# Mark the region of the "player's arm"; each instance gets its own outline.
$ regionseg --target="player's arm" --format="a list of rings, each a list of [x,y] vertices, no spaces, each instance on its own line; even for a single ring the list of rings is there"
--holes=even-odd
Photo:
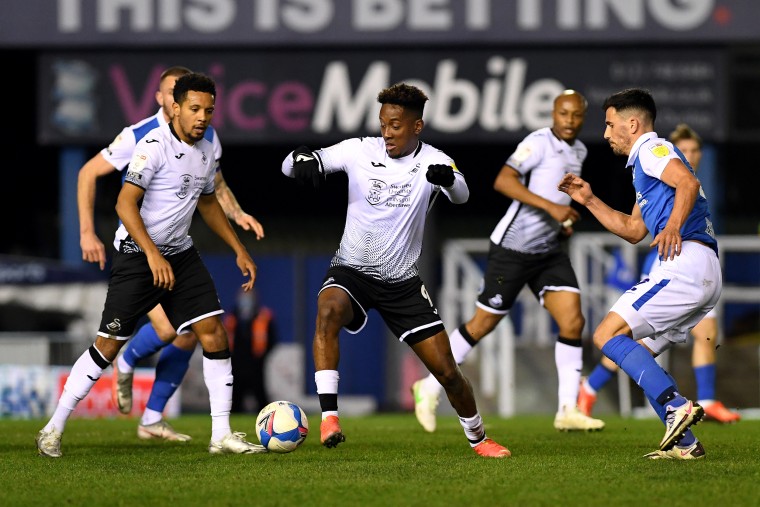
[[[589,184],[581,178],[571,173],[566,173],[558,185],[558,190],[567,193],[573,200],[586,207],[606,229],[631,243],[636,244],[649,234],[642,216],[637,202],[630,215],[618,211],[610,207],[594,195]]]
[[[85,163],[79,171],[77,189],[77,200],[80,229],[80,244],[83,260],[87,262],[99,263],[100,269],[104,269],[106,261],[106,255],[104,245],[95,232],[94,207],[96,195],[96,185],[97,179],[114,171],[115,167],[104,158],[102,154],[98,153]]]
[[[174,274],[170,264],[162,255],[148,233],[140,213],[138,204],[145,192],[141,187],[126,181],[123,185],[117,199],[116,210],[121,221],[129,234],[145,254],[154,278],[154,286],[172,290],[175,282]]]
[[[199,197],[197,208],[202,218],[215,234],[216,234],[228,245],[232,248],[236,255],[236,262],[243,275],[251,278],[241,286],[246,291],[252,289],[256,275],[256,266],[249,254],[237,235],[226,216],[217,197],[213,194],[203,194]]]
[[[494,189],[509,198],[544,211],[560,223],[568,221],[576,222],[580,219],[580,215],[572,206],[568,206],[557,204],[538,195],[532,192],[524,185],[520,179],[520,173],[515,169],[508,165],[504,165],[497,176],[494,182]]]
[[[223,176],[221,170],[215,172],[215,181],[216,195],[222,208],[228,219],[233,221],[244,230],[254,232],[257,240],[264,238],[264,229],[260,222],[242,209],[236,198]]]
[[[667,163],[660,177],[663,182],[675,189],[675,196],[672,211],[665,226],[654,238],[650,246],[658,246],[658,255],[672,259],[681,252],[682,240],[680,232],[681,228],[686,221],[694,206],[701,186],[699,181],[686,167],[680,159],[674,158]]]

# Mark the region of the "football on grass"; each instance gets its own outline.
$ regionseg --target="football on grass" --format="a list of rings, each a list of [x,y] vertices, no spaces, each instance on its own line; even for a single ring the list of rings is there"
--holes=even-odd
[[[308,420],[303,410],[297,404],[287,401],[276,401],[269,404],[260,411],[256,421],[256,433],[261,444],[271,452],[280,453],[290,453],[303,443],[308,434]]]

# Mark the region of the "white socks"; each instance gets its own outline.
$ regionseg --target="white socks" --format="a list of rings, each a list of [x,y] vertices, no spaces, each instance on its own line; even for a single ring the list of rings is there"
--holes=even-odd
[[[467,418],[459,417],[460,424],[463,426],[464,432],[472,447],[474,447],[482,441],[485,437],[485,432],[482,419],[479,413],[476,413],[473,417]]]
[[[57,431],[63,433],[67,420],[77,405],[79,401],[85,398],[104,370],[94,361],[88,348],[77,360],[73,365],[53,415],[48,423],[43,429],[48,432],[53,425]]]
[[[563,343],[557,342],[555,345],[555,360],[558,376],[558,412],[565,406],[575,407],[577,404],[577,400],[582,367],[582,347],[571,346]]]
[[[339,375],[338,370],[321,370],[315,372],[315,381],[318,395],[321,394],[333,394],[337,395],[338,391]],[[332,415],[338,417],[338,411],[323,411],[321,415],[322,420]]]
[[[210,413],[212,420],[212,433],[211,440],[216,443],[231,432],[230,417],[232,402],[232,390],[233,380],[231,358],[221,359],[210,359],[203,356],[203,370],[204,380],[209,393]]]

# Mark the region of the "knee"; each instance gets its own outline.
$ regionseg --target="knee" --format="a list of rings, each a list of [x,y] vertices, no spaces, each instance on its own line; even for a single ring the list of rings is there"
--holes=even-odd
[[[187,332],[177,336],[175,340],[173,341],[173,345],[178,348],[184,350],[193,350],[195,347],[198,341],[194,333],[192,332]]]
[[[176,331],[171,325],[168,321],[162,322],[155,319],[150,321],[159,339],[164,342],[171,342],[177,336]]]
[[[601,332],[598,328],[593,335],[593,343],[600,351],[604,345],[609,341],[611,337],[606,333]]]
[[[585,318],[579,311],[577,314],[564,317],[561,322],[557,322],[560,329],[560,335],[568,337],[568,338],[581,337],[585,324]]]
[[[349,323],[352,317],[351,305],[335,298],[330,298],[319,301],[317,313],[317,330],[325,332],[335,329],[339,329],[344,325]]]
[[[439,382],[447,392],[450,391],[459,391],[464,381],[464,378],[459,367],[455,365],[454,367],[447,367],[436,376]]]

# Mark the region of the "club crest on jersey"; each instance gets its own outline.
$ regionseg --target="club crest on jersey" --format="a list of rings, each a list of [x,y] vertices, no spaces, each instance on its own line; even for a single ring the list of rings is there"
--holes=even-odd
[[[208,159],[207,154],[206,156],[205,152],[202,152],[202,163],[205,165],[207,163]]]
[[[185,199],[187,197],[189,189],[193,180],[192,176],[188,174],[184,174],[179,178],[181,178],[181,182],[179,191],[175,194],[181,199]]]
[[[382,192],[387,188],[387,184],[381,180],[375,179],[369,179],[369,191],[366,199],[371,205],[375,206],[381,203],[382,197]]]
[[[503,304],[503,298],[501,294],[496,294],[496,295],[488,299],[489,304],[494,308],[500,308]]]
[[[420,163],[417,163],[411,171],[409,171],[409,174],[412,175],[418,172],[420,168]]]
[[[655,157],[662,158],[667,156],[670,152],[669,148],[665,145],[661,143],[658,143],[651,147],[650,146],[650,150]]]

